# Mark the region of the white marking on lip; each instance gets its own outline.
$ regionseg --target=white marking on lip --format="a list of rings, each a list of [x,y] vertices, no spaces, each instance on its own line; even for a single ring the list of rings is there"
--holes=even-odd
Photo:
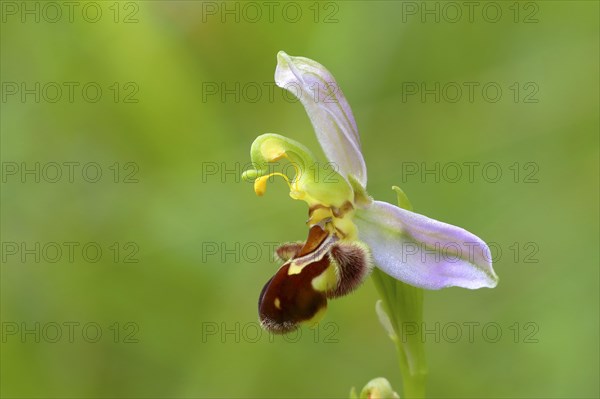
[[[287,274],[296,274],[300,271],[292,273],[291,271],[294,266],[301,268],[308,264],[321,260],[329,251],[332,245],[337,241],[337,237],[333,235],[328,235],[327,237],[315,251],[304,256],[293,259],[292,265],[290,265],[290,270]]]

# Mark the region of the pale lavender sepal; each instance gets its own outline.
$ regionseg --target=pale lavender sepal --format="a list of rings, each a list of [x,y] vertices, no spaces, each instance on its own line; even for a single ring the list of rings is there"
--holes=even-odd
[[[319,63],[304,57],[291,57],[281,50],[277,56],[278,63],[275,73],[275,81],[278,86],[289,91],[301,101],[311,121],[318,139],[328,159],[337,166],[337,171],[345,177],[351,174],[365,187],[367,182],[366,166],[361,151],[360,140],[357,127],[350,107],[336,81],[329,71]]]
[[[472,289],[487,287],[492,288],[497,285],[498,279],[492,267],[491,254],[487,245],[477,236],[459,227],[444,223],[381,201],[374,201],[370,207],[357,210],[355,221],[359,230],[359,238],[370,246],[376,266],[391,276],[408,284],[427,289],[438,289],[454,286]]]

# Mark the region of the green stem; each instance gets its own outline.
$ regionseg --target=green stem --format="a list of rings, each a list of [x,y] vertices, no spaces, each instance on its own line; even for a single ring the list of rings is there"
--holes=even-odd
[[[372,278],[381,297],[385,309],[395,333],[392,339],[396,345],[403,390],[402,398],[425,398],[425,386],[427,370],[424,351],[424,345],[420,338],[420,334],[405,334],[403,326],[409,325],[420,327],[422,320],[423,298],[423,290],[406,284],[396,280],[376,268],[372,274]]]
[[[422,372],[412,373],[406,361],[406,355],[403,350],[402,346],[397,340],[396,344],[398,353],[400,370],[403,384],[402,385],[403,393],[402,398],[425,398],[425,394],[426,372]]]

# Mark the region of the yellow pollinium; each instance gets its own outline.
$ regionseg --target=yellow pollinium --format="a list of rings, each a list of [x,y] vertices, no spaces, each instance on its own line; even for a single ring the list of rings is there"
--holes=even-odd
[[[254,190],[257,196],[262,196],[266,193],[267,180],[272,176],[279,176],[283,178],[287,183],[291,190],[293,190],[292,184],[290,182],[287,176],[279,172],[275,172],[270,174],[257,178],[254,183]]]
[[[266,188],[267,180],[269,176],[263,176],[261,177],[256,179],[254,183],[254,190],[257,196],[262,196],[266,193]]]

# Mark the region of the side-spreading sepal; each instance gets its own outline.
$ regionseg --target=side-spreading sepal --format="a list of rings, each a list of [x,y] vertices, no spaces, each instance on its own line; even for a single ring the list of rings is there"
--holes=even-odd
[[[492,288],[496,286],[498,279],[492,267],[490,250],[483,240],[464,229],[426,217],[381,201],[374,201],[369,207],[355,210],[355,222],[358,227],[360,239],[369,245],[376,265],[390,276],[414,286],[429,289],[438,289],[454,286],[472,289],[487,287]]]

